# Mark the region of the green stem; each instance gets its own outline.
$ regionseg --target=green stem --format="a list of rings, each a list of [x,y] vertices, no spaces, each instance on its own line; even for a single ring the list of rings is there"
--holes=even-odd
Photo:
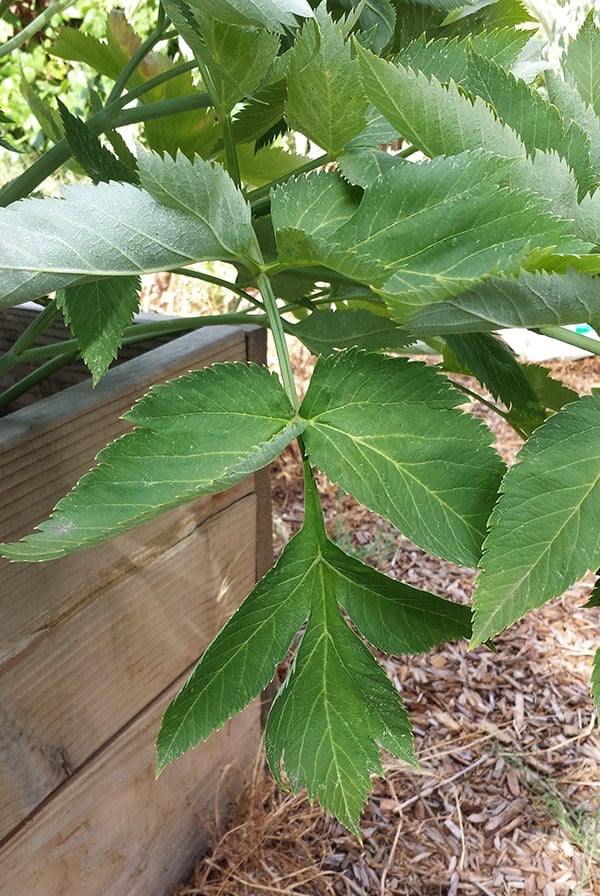
[[[125,97],[120,97],[118,103],[119,108],[153,90],[164,83],[189,71],[195,70],[199,66],[195,59],[180,64],[160,73],[142,84],[130,90]]]
[[[231,282],[207,273],[186,268],[173,268],[172,273],[204,281],[216,285],[225,289],[244,299],[254,306],[262,310],[263,306],[262,302],[242,288]]]
[[[453,380],[452,383],[453,387],[487,407],[499,416],[503,418],[513,429],[517,434],[525,440],[528,438],[528,434],[514,423],[510,418],[509,414],[501,409],[492,402],[465,386]]]
[[[162,40],[166,27],[166,16],[163,7],[159,3],[157,25],[145,41],[143,41],[128,61],[117,78],[107,99],[106,104],[108,106],[119,97],[126,86],[130,78],[147,55],[149,54],[156,44]]]
[[[15,0],[0,0],[0,20],[3,19],[6,13],[14,1]]]
[[[285,337],[284,325],[278,308],[276,298],[270,281],[266,273],[260,273],[257,278],[257,285],[263,297],[265,307],[274,341],[284,388],[294,410],[298,410],[299,404],[291,361]]]
[[[0,358],[0,380],[4,377],[13,367],[22,362],[24,353],[32,346],[40,334],[44,332],[59,314],[56,302],[52,301],[38,314],[14,342],[10,350]]]
[[[266,315],[254,315],[248,312],[238,312],[236,313],[187,317],[180,317],[135,324],[127,328],[124,332],[121,345],[125,346],[149,339],[162,337],[210,326],[250,324],[264,327],[268,326],[268,319]],[[70,339],[48,345],[35,347],[22,352],[18,360],[19,363],[36,363],[45,359],[56,357],[67,352],[73,352],[79,347],[76,339]]]
[[[207,94],[198,94],[142,105],[133,109],[121,110],[125,105],[133,99],[133,94],[137,91],[131,91],[87,120],[88,126],[97,134],[126,124],[158,118],[166,115],[198,108],[205,108],[211,105],[211,101]],[[71,151],[66,140],[62,139],[35,162],[22,174],[4,186],[0,191],[0,206],[6,206],[27,196],[71,157]],[[153,81],[155,86],[167,78],[157,76]],[[149,88],[150,80],[145,86]]]
[[[232,122],[230,114],[219,114],[219,119],[222,131],[228,172],[231,177],[238,188],[241,188],[241,175],[235,140],[233,132]]]
[[[72,4],[72,0],[51,0],[49,6],[24,28],[5,43],[0,49],[0,58],[8,56],[28,40],[44,29],[54,15],[60,12]]]
[[[0,408],[6,407],[38,383],[63,367],[73,362],[77,359],[79,352],[64,353],[52,359],[5,391],[0,394]]]
[[[535,328],[534,331],[540,334],[576,347],[589,352],[595,355],[600,355],[600,341],[568,329],[561,327],[548,326]]]

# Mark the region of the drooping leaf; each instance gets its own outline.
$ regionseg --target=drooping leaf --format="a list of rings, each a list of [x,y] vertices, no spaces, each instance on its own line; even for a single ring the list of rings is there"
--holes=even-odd
[[[400,351],[414,341],[410,334],[396,326],[388,317],[375,314],[366,310],[331,310],[327,309],[314,312],[294,326],[293,333],[315,355],[328,354],[335,350],[355,347],[369,351],[387,350],[392,351]]]
[[[600,509],[600,392],[595,391],[593,395],[584,397],[562,409],[537,430],[521,450],[517,464],[507,473],[502,485],[500,499],[490,519],[490,532],[485,542],[482,568],[474,600],[474,624],[473,645],[484,642],[533,609],[561,594],[588,570],[600,566],[600,531],[596,523]]]
[[[511,408],[507,416],[508,422],[529,435],[543,422],[547,415],[546,411],[553,412],[560,410],[563,406],[578,399],[578,394],[550,376],[551,371],[546,368],[534,363],[521,363],[520,368],[529,383],[537,398],[538,407]]]
[[[600,30],[594,25],[593,10],[591,10],[575,38],[569,42],[563,61],[564,68],[571,75],[584,102],[593,108],[596,114],[600,118]]]
[[[84,283],[68,287],[58,293],[57,300],[58,307],[62,310],[66,322],[78,342],[83,360],[92,374],[93,384],[97,384],[117,355],[122,342],[123,334],[139,307],[138,295],[140,287],[139,277],[124,277],[122,278],[106,278],[88,283]]]
[[[423,549],[465,565],[477,565],[481,543],[502,472],[502,463],[490,446],[491,436],[477,421],[455,409],[461,399],[445,379],[429,367],[402,359],[345,351],[319,359],[300,412],[308,424],[304,437],[309,459],[370,509],[382,514]]]
[[[457,333],[482,332],[505,328],[532,328],[550,325],[561,325],[587,322],[594,326],[600,324],[600,293],[597,280],[569,269],[565,274],[530,273],[524,272],[517,277],[492,277],[441,303],[430,305],[417,313],[410,321],[411,331],[421,336]]]
[[[531,156],[538,150],[546,152],[554,150],[567,162],[575,174],[582,196],[595,185],[595,179],[591,165],[589,147],[584,130],[574,121],[564,123],[558,110],[541,95],[539,91],[504,70],[493,61],[472,51],[469,55],[466,82],[467,87],[490,104],[501,120],[510,126],[520,137]]]
[[[332,21],[323,4],[318,9],[313,20],[307,21],[288,56],[286,71],[287,93],[285,116],[290,127],[302,133],[332,155],[336,155],[353,138],[366,128],[368,102],[360,83],[357,64],[339,26]]]
[[[371,774],[383,774],[377,743],[414,765],[409,720],[393,685],[368,649],[351,630],[343,618],[331,589],[335,584],[335,574],[322,564],[312,570],[311,590],[321,592],[320,603],[315,601],[293,665],[285,685],[279,692],[270,710],[264,734],[265,750],[270,769],[278,782],[284,786],[288,783],[295,792],[304,785],[310,798],[329,810],[360,839],[359,817],[371,786]]]
[[[376,648],[395,655],[414,654],[426,651],[443,642],[469,637],[471,629],[471,611],[469,606],[458,604],[388,577],[346,554],[333,544],[328,544],[323,551],[328,563],[334,569],[339,581],[338,588],[341,603],[363,636]]]
[[[39,123],[43,133],[47,138],[53,142],[57,142],[63,137],[61,120],[57,111],[43,98],[32,84],[24,77],[23,78],[20,85],[22,94],[28,106]]]
[[[139,179],[135,170],[124,164],[102,145],[94,132],[83,120],[69,111],[64,104],[58,101],[59,109],[66,139],[73,156],[92,180],[97,183],[103,181],[107,182],[111,180],[132,183],[138,183]]]
[[[101,451],[98,457],[99,465],[83,477],[71,493],[59,502],[51,518],[39,526],[37,532],[1,549],[8,558],[31,561],[56,558],[77,549],[101,543],[124,531],[152,519],[168,509],[190,501],[202,495],[219,492],[271,462],[290,441],[304,429],[305,423],[296,417],[276,377],[256,365],[222,364],[181,377],[167,384],[155,387],[124,416],[138,427]]]
[[[539,404],[537,397],[514,355],[507,345],[493,335],[485,333],[446,336],[446,340],[461,368],[476,377],[489,391],[496,400],[500,400],[507,408],[514,408],[531,411]]]
[[[596,652],[594,657],[591,684],[591,694],[596,706],[598,712],[600,712],[600,647]]]
[[[225,721],[243,708],[264,689],[274,676],[277,665],[285,656],[295,635],[310,614],[315,558],[315,543],[308,529],[302,529],[285,547],[277,563],[256,586],[208,647],[187,682],[165,712],[157,739],[158,771],[223,725]]]
[[[175,160],[150,154],[140,156],[139,165],[143,189],[127,184],[84,185],[65,188],[64,199],[26,200],[0,210],[0,269],[2,274],[0,308],[42,296],[61,287],[107,276],[137,275],[144,272],[161,271],[199,260],[255,259],[258,249],[251,223],[249,206],[223,169],[197,158],[193,164],[181,155]]]
[[[310,470],[304,469],[307,480],[305,523],[299,533],[288,543],[275,567],[265,576],[209,646],[186,684],[167,710],[158,738],[158,770],[223,724],[225,720],[246,705],[267,684],[301,626],[306,623],[291,671],[271,709],[265,733],[266,753],[275,777],[296,791],[305,784],[310,798],[316,799],[360,838],[359,817],[370,786],[370,773],[381,773],[378,744],[414,764],[409,721],[396,691],[363,642],[351,631],[341,613],[343,607],[373,644],[396,653],[416,653],[444,640],[466,637],[470,630],[469,609],[389,578],[351,558],[328,540]]]

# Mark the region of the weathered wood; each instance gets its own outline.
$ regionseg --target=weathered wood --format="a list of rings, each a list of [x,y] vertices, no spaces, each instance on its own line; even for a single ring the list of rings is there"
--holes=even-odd
[[[156,381],[158,371],[164,380],[196,367],[219,361],[248,357],[247,335],[243,330],[220,327],[191,333],[110,371],[94,390],[87,381],[0,420],[0,481],[4,484],[0,502],[0,541],[13,540],[31,531],[35,525],[46,517],[54,505],[93,464],[94,457],[105,444],[131,427],[118,417]],[[156,543],[164,544],[166,529],[188,528],[199,524],[194,514],[204,512],[191,505],[166,515],[143,530],[136,530],[107,545],[43,565],[11,564],[0,558],[0,666],[18,653],[94,591],[125,571],[146,562]],[[230,499],[217,496],[211,500],[214,509]],[[251,350],[258,351],[254,335]]]
[[[252,588],[255,580],[255,496],[251,494],[231,505],[155,556],[153,560],[113,585],[99,591],[95,597],[50,630],[0,675],[0,839],[7,834],[47,797],[61,781],[75,771],[195,661],[224,622]]]
[[[259,741],[260,703],[154,782],[154,740],[162,712],[201,652],[271,562],[270,506],[267,475],[263,471],[219,495],[198,499],[106,544],[45,564],[0,564],[0,896],[101,896],[160,896],[188,870],[207,833],[206,806],[227,801],[230,779],[237,782],[253,764]],[[0,419],[0,540],[13,540],[31,530],[92,464],[98,450],[129,427],[119,417],[151,384],[221,360],[265,360],[264,333],[223,327],[191,333],[111,370],[94,391],[87,381]]]
[[[237,801],[255,766],[260,729],[260,710],[255,703],[200,747],[173,763],[156,782],[154,773],[155,761],[153,743],[162,713],[176,688],[163,696],[82,770],[67,781],[26,825],[0,849],[0,896],[165,896],[171,885],[187,877],[195,858],[205,846],[208,828],[223,818],[229,800]]]

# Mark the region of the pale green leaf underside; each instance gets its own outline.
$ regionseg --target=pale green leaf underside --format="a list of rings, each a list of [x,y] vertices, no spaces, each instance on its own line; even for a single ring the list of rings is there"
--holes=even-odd
[[[67,323],[78,342],[84,362],[92,374],[94,385],[98,382],[118,354],[125,328],[131,324],[133,317],[139,306],[138,294],[140,286],[139,277],[124,277],[122,278],[109,278],[71,286],[58,294],[57,300]]]
[[[123,276],[165,270],[201,260],[255,258],[257,250],[248,207],[223,169],[197,159],[193,165],[182,156],[176,160],[143,154],[140,159],[140,175],[145,189],[123,183],[73,186],[65,189],[63,199],[29,199],[0,210],[0,308],[42,296],[61,287],[106,276]]]
[[[304,437],[309,459],[370,509],[382,514],[423,549],[465,565],[477,566],[487,518],[492,508],[503,469],[499,456],[490,448],[491,435],[478,422],[454,409],[459,399],[446,380],[433,370],[417,363],[353,352],[344,352],[319,359],[300,413],[309,422]]]
[[[550,325],[554,326],[587,322],[593,325],[600,323],[600,292],[597,279],[569,270],[565,275],[540,273],[534,274],[525,272],[517,277],[492,277],[449,299],[421,310],[410,321],[410,329],[418,335],[431,335],[490,331],[502,328],[531,328]]]
[[[561,594],[588,570],[600,567],[600,530],[597,524],[600,512],[600,392],[593,393],[565,407],[539,428],[521,451],[518,463],[507,473],[502,486],[502,495],[490,519],[490,533],[486,539],[481,571],[474,600],[474,625],[473,644],[478,644],[492,637],[534,608]]]
[[[19,542],[2,546],[3,555],[14,560],[36,561],[56,558],[74,550],[98,544],[151,519],[168,509],[190,501],[202,495],[220,492],[271,462],[290,441],[304,429],[304,422],[297,419],[276,377],[257,365],[226,364],[193,373],[152,389],[126,416],[138,427],[101,451],[98,457],[99,465],[85,475],[72,492],[60,501],[51,518],[38,527],[38,531]]]

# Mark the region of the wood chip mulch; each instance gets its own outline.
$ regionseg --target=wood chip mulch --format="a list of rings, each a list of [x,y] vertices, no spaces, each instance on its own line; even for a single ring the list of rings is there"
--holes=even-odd
[[[508,893],[529,896],[600,896],[600,738],[589,686],[592,658],[599,641],[599,609],[581,609],[593,582],[592,575],[497,638],[497,655],[484,647],[468,653],[464,643],[448,644],[419,657],[388,657],[381,660],[401,693],[413,721],[420,773],[385,754],[385,778],[376,780],[362,820],[362,846],[336,822],[304,799],[278,790],[259,762],[255,776],[227,830],[216,832],[209,853],[198,860],[193,880],[177,890],[175,896],[261,896],[266,893],[311,896],[497,896]],[[386,573],[461,602],[469,601],[475,573],[429,556],[322,478],[323,503],[330,533],[345,548]],[[273,467],[274,534],[277,553],[302,520],[301,469],[298,454],[291,446]],[[600,384],[600,357],[550,364],[553,375],[581,393]],[[496,423],[492,424],[499,448],[510,462],[519,447],[517,439]]]

